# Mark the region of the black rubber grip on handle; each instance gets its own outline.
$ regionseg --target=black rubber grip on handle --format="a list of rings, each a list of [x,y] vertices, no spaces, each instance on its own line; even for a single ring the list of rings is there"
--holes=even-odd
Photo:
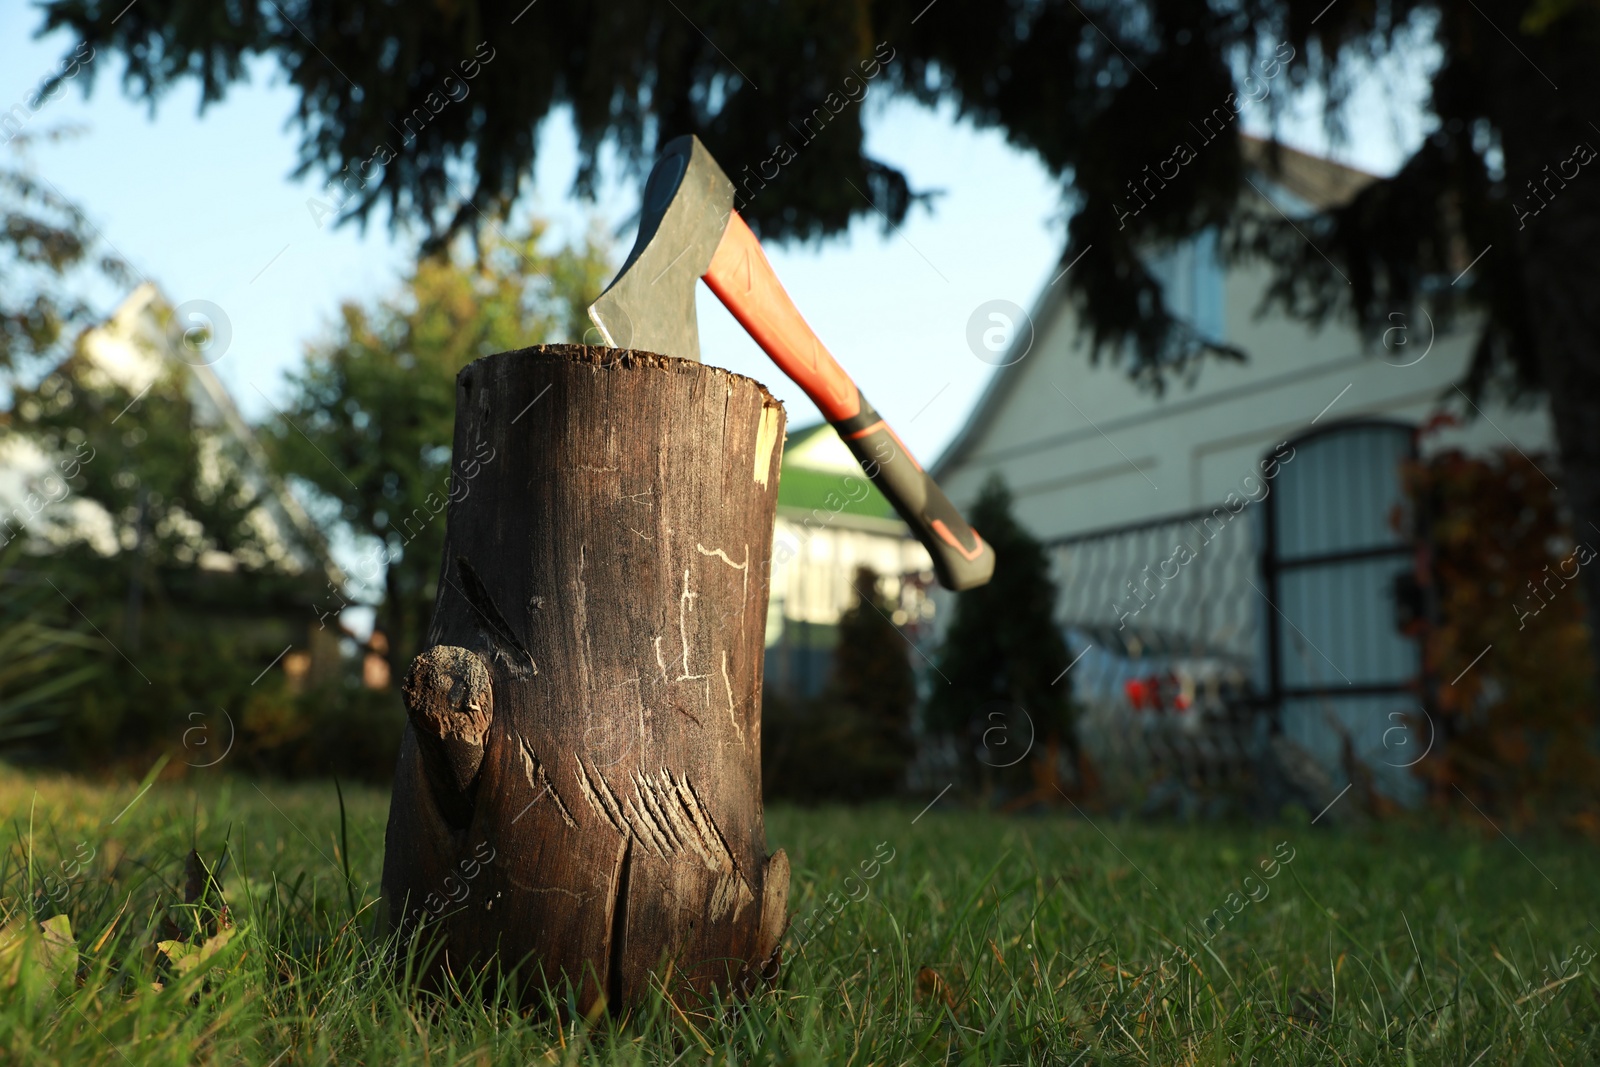
[[[930,553],[939,583],[954,592],[986,585],[992,575],[996,558],[992,549],[964,519],[937,484],[915,460],[905,446],[863,397],[859,415],[832,424],[862,465],[864,473],[871,479]]]

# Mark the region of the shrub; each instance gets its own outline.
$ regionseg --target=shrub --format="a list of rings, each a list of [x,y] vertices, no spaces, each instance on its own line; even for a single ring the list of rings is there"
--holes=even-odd
[[[901,787],[912,750],[911,719],[916,702],[915,676],[909,659],[910,648],[891,618],[894,608],[885,595],[879,575],[864,566],[854,576],[858,601],[840,617],[830,680],[821,696],[812,700],[788,700],[770,692],[763,699],[763,776],[766,795],[814,803],[825,799],[854,802],[891,795]]]
[[[1509,450],[1487,460],[1449,451],[1407,467],[1407,488],[1424,515],[1432,581],[1432,624],[1424,627],[1425,656],[1435,682],[1436,732],[1432,753],[1415,766],[1439,804],[1460,808],[1466,817],[1479,818],[1460,802],[1463,794],[1485,811],[1524,821],[1539,815],[1565,816],[1597,830],[1596,792],[1600,777],[1591,645],[1579,568],[1599,565],[1600,536],[1574,537],[1556,492],[1533,459]],[[1420,748],[1431,727],[1419,722],[1411,727]]]
[[[929,729],[957,736],[967,772],[986,786],[1015,791],[1044,774],[1047,784],[1055,779],[1053,767],[1028,766],[1046,758],[1052,747],[1065,747],[1071,766],[1080,766],[1073,727],[1069,682],[1061,677],[1070,661],[1065,640],[1054,619],[1057,591],[1043,546],[1012,515],[1012,497],[998,474],[990,476],[969,514],[973,524],[994,549],[997,563],[989,584],[960,593],[938,657],[928,715]],[[1031,743],[1030,758],[1004,767],[1013,757],[981,759],[999,736],[993,731],[1002,724],[1007,744]]]

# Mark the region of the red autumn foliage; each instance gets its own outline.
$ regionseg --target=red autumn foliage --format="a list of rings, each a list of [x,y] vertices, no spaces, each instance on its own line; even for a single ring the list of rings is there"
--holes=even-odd
[[[1437,735],[1432,753],[1414,769],[1428,782],[1435,803],[1479,820],[1463,796],[1488,814],[1522,824],[1553,818],[1590,833],[1600,830],[1600,777],[1594,673],[1579,568],[1599,565],[1600,535],[1575,538],[1554,486],[1544,473],[1554,462],[1509,450],[1485,459],[1450,450],[1409,465],[1404,475],[1412,499],[1426,519],[1421,571],[1432,584],[1430,620],[1422,635],[1433,688]]]

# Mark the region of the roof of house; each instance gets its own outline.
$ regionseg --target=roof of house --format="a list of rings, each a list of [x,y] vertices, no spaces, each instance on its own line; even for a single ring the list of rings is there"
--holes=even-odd
[[[1287,211],[1320,212],[1346,203],[1365,187],[1379,180],[1378,176],[1265,139],[1241,135],[1241,152],[1247,165],[1269,184],[1269,193],[1289,194],[1279,208]],[[1014,372],[1025,354],[1012,351],[992,375],[965,423],[929,470],[936,479],[951,465],[961,460],[999,412],[1016,376]],[[1067,298],[1067,287],[1050,285],[1039,296],[1029,313],[1035,327],[1056,317]],[[1029,332],[1018,331],[1013,344],[1032,344],[1040,329]]]
[[[1241,155],[1247,165],[1293,194],[1313,210],[1321,211],[1340,206],[1354,198],[1360,191],[1380,179],[1376,175],[1261,138],[1242,136],[1240,140]]]
[[[865,475],[855,457],[829,424],[822,422],[792,431],[785,444],[778,496],[778,511],[809,512],[815,509],[868,519],[897,520],[893,507]]]

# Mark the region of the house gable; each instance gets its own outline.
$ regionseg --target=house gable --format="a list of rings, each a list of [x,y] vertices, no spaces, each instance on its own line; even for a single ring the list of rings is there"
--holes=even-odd
[[[935,475],[955,502],[968,505],[991,473],[1000,473],[1013,492],[1019,517],[1035,534],[1049,540],[1180,514],[1222,501],[1259,459],[1283,439],[1335,420],[1382,416],[1420,424],[1443,405],[1469,364],[1476,331],[1471,321],[1452,334],[1439,334],[1424,313],[1395,313],[1393,329],[1384,338],[1364,339],[1349,322],[1331,321],[1320,329],[1277,312],[1259,314],[1272,271],[1266,263],[1234,266],[1216,278],[1225,341],[1249,353],[1244,363],[1209,358],[1190,375],[1174,379],[1160,395],[1136,384],[1107,352],[1092,364],[1079,318],[1057,279],[1035,304],[1033,347],[996,373],[963,430],[934,466]],[[1261,169],[1255,183],[1271,200],[1259,209],[1303,212],[1353,195],[1373,177],[1284,148],[1275,166],[1265,144],[1246,142],[1247,154]],[[1501,411],[1448,437],[1449,442],[1489,447],[1512,440],[1522,447],[1543,447],[1551,438],[1542,409]],[[1075,270],[1096,269],[1091,248]]]

